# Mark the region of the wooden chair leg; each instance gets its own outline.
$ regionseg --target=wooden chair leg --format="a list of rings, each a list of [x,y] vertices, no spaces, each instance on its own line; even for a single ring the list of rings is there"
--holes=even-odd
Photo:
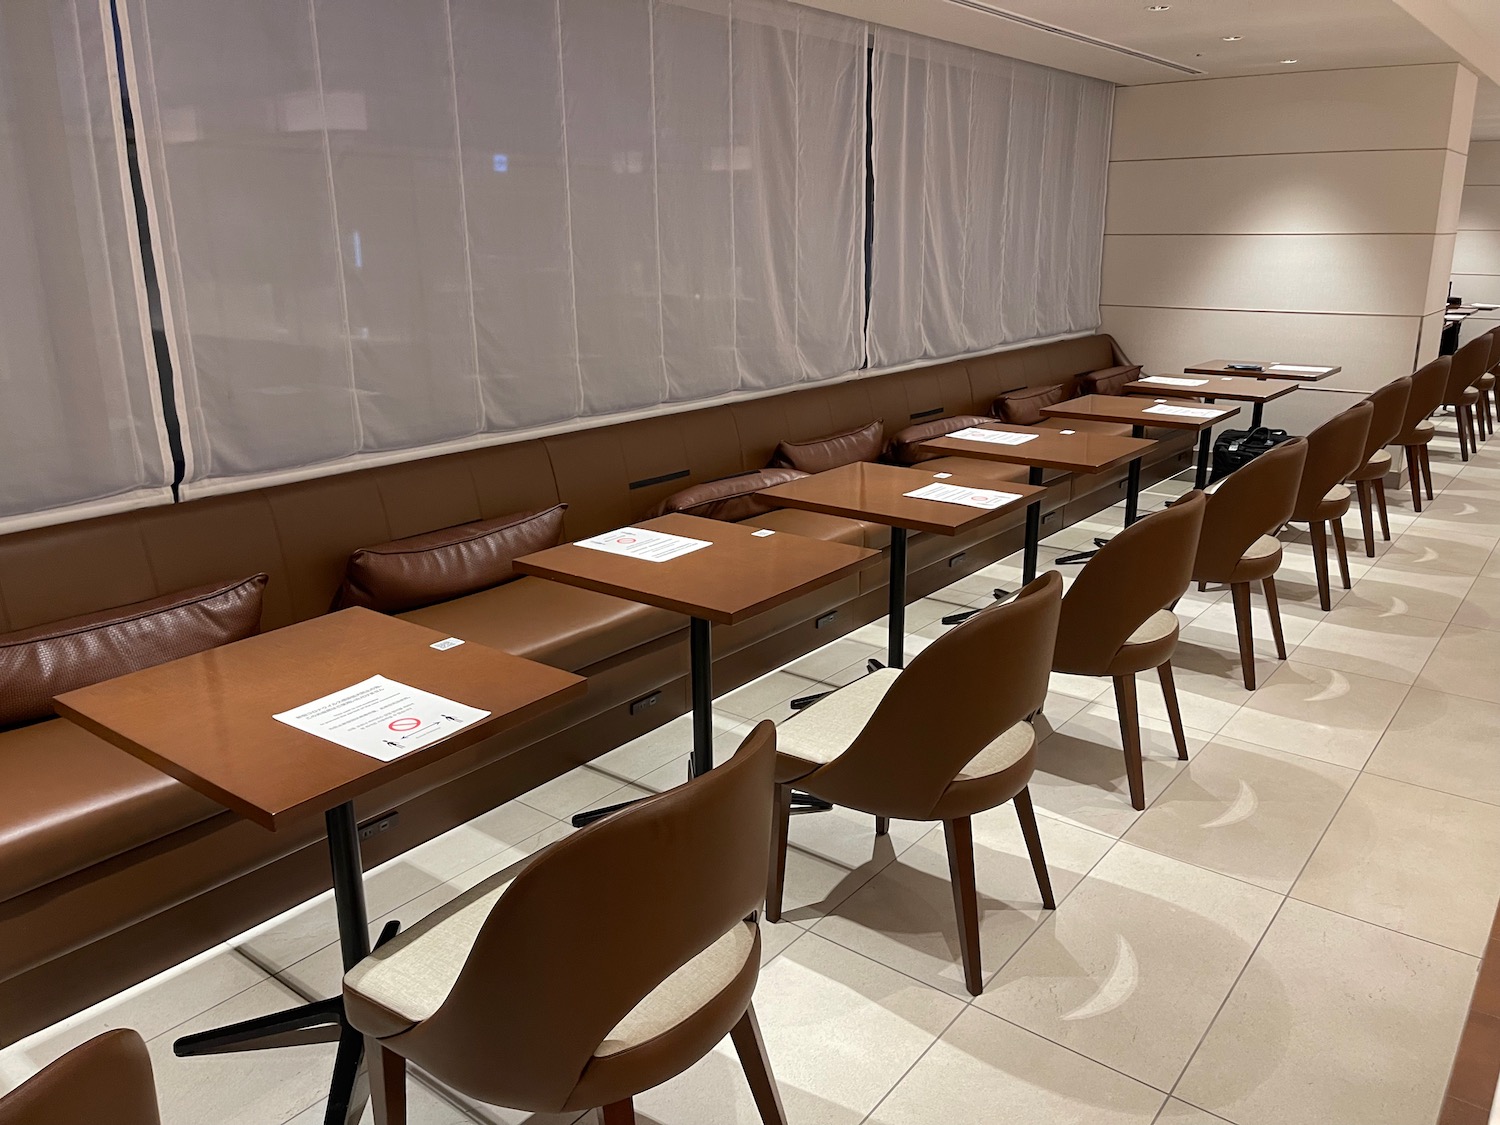
[[[1282,627],[1277,589],[1274,576],[1268,576],[1263,581],[1263,589],[1278,657],[1283,661],[1287,659],[1287,654]]]
[[[967,991],[974,997],[983,993],[977,890],[975,875],[971,819],[965,817],[944,821],[951,881],[959,932],[962,960]]]
[[[1114,686],[1123,745],[1131,804],[1136,810],[1143,811],[1145,807],[1143,770],[1135,678],[1133,674],[1114,677]]]
[[[1414,510],[1420,514],[1422,510],[1420,447],[1416,446],[1405,446],[1406,462]]]
[[[1469,408],[1465,406],[1458,406],[1456,410],[1456,417],[1461,456],[1461,460],[1467,462],[1469,458],[1469,450],[1468,446],[1472,439],[1471,420]]]
[[[1346,590],[1351,588],[1351,581],[1348,562],[1347,545],[1341,518],[1337,518],[1331,521],[1333,530],[1342,586]]]
[[[404,1057],[382,1046],[377,1039],[367,1036],[365,1040],[366,1063],[374,1125],[407,1125],[406,1073],[406,1061]]]
[[[1200,580],[1197,585],[1198,592],[1206,592],[1207,586],[1206,581],[1202,581]]]
[[[1322,521],[1312,521],[1309,526],[1311,536],[1316,576],[1321,608],[1325,611],[1331,610],[1331,592],[1329,582],[1328,563],[1327,524]]]
[[[1355,482],[1365,548],[1368,557],[1375,558],[1374,537],[1374,521],[1372,487],[1370,481],[1363,480]]]
[[[747,1006],[745,1013],[731,1030],[731,1038],[742,1065],[763,1125],[787,1125],[787,1117],[772,1070],[762,1034],[752,1006]]]
[[[1478,403],[1480,436],[1482,440],[1488,440],[1488,436],[1492,434],[1494,430],[1493,418],[1491,413],[1488,392],[1481,392]]]
[[[778,923],[781,918],[793,786],[789,784],[779,784],[775,787],[771,849],[766,898],[766,917],[769,922]]]
[[[1371,482],[1376,502],[1382,538],[1387,542],[1391,541],[1391,536],[1388,516],[1387,501],[1384,478],[1377,478]]]
[[[1424,490],[1427,500],[1430,501],[1434,499],[1433,481],[1430,457],[1430,445],[1425,444],[1420,447],[1420,456]]]
[[[889,829],[890,818],[882,816],[875,816],[875,833],[877,837],[882,837],[888,835]]]
[[[1029,789],[1023,788],[1013,800],[1038,885],[1043,907],[1049,910],[1055,909],[1055,900],[1043,851]]]
[[[598,1108],[598,1119],[601,1125],[636,1125],[636,1117],[634,1111],[632,1098]]]
[[[1243,683],[1246,690],[1254,691],[1256,687],[1256,677],[1250,595],[1250,586],[1247,581],[1232,584],[1231,589],[1237,631]]]

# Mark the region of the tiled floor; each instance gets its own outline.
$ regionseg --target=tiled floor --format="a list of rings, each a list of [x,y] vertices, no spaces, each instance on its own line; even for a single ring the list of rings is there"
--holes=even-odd
[[[963,989],[941,828],[899,823],[877,840],[868,817],[839,811],[794,819],[783,924],[765,927],[766,964],[755,1000],[792,1123],[915,1125],[1000,1121],[1054,1125],[1428,1125],[1435,1120],[1500,889],[1500,440],[1462,467],[1451,439],[1433,450],[1439,500],[1415,517],[1404,494],[1392,496],[1393,543],[1352,559],[1355,583],[1326,615],[1317,608],[1306,536],[1290,532],[1281,582],[1290,660],[1276,663],[1258,598],[1260,690],[1240,687],[1232,611],[1222,590],[1191,591],[1178,608],[1185,627],[1175,663],[1192,759],[1175,759],[1155,682],[1142,676],[1148,810],[1128,805],[1112,698],[1106,682],[1054,676],[1033,787],[1059,908],[1043,912],[1011,808],[978,817],[975,828],[987,991],[972,1003]],[[331,905],[326,896],[0,1054],[0,1089],[15,1083],[71,1045],[108,1026],[134,1025],[151,1041],[167,1125],[317,1125],[332,1048],[309,1047],[251,1056],[175,1060],[169,1045],[178,1035],[336,989],[339,973]],[[410,921],[563,834],[574,810],[676,785],[684,773],[689,729],[685,717],[370,873],[371,914]],[[790,697],[855,678],[884,647],[883,622],[865,628],[719,700],[721,755],[760,717],[785,718]],[[758,1120],[732,1052],[722,1046],[683,1077],[637,1099],[643,1121],[677,1125]],[[995,583],[1014,585],[1018,560],[1010,559],[911,607],[908,646],[913,653],[942,633],[941,614],[984,602]],[[422,1125],[557,1121],[476,1105],[424,1083],[414,1092],[413,1121]],[[1045,547],[1043,562],[1119,524],[1116,510],[1064,531]],[[1152,491],[1148,510],[1185,487],[1170,481]]]

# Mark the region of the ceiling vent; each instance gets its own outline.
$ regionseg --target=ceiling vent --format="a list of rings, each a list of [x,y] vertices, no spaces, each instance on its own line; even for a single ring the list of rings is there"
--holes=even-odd
[[[951,3],[1030,28],[1161,66],[1186,75],[1202,75],[1204,71],[1144,52],[1054,25],[977,0],[948,0]]]

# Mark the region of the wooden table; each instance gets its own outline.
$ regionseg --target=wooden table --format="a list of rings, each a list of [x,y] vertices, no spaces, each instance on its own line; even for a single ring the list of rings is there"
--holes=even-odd
[[[1004,445],[958,438],[950,435],[921,443],[918,450],[942,456],[959,456],[1029,467],[1028,484],[1041,486],[1043,470],[1048,468],[1086,474],[1099,473],[1137,459],[1156,442],[1146,439],[1077,431],[1069,431],[991,423],[978,428],[1028,436],[1024,444]],[[1036,577],[1042,502],[1038,496],[1028,505],[1023,560],[1023,582],[1029,583]]]
[[[1131,394],[1176,398],[1199,399],[1212,403],[1219,399],[1253,403],[1251,424],[1253,428],[1263,425],[1264,404],[1295,392],[1299,385],[1296,380],[1267,380],[1241,376],[1164,376],[1161,378],[1180,378],[1185,383],[1192,380],[1193,386],[1152,382],[1149,377],[1128,384],[1122,389]]]
[[[889,576],[888,667],[904,667],[904,625],[907,585],[907,538],[909,530],[953,537],[1018,509],[1046,490],[1036,485],[1002,484],[960,474],[937,474],[923,469],[862,462],[843,466],[760,491],[760,495],[776,505],[882,524],[890,528]],[[931,483],[1012,494],[1015,499],[992,509],[906,495]]]
[[[879,557],[878,551],[782,533],[760,534],[755,527],[680,514],[671,514],[639,523],[634,527],[711,542],[711,546],[661,563],[626,557],[572,544],[561,545],[514,561],[516,571],[686,614],[690,617],[690,675],[693,717],[692,769],[695,776],[712,768],[712,675],[711,624],[735,624],[857,571]],[[574,819],[585,823],[606,810],[593,810]]]
[[[1184,369],[1188,374],[1200,374],[1242,376],[1257,379],[1279,379],[1303,382],[1318,382],[1343,370],[1340,366],[1306,365],[1271,361],[1213,359]],[[1247,370],[1231,367],[1230,364],[1256,364],[1261,370]],[[1295,367],[1308,367],[1306,371],[1287,370]]]
[[[412,623],[355,607],[64,694],[54,702],[62,716],[271,831],[316,812],[324,813],[343,962],[346,971],[369,955],[371,946],[353,798],[584,694],[586,682],[578,676],[470,642],[436,650],[445,635]],[[487,711],[490,715],[438,742],[386,763],[284,724],[272,717],[378,675]],[[179,1056],[233,1052],[312,1042],[339,1042],[325,1122],[342,1125],[351,1111],[358,1116],[354,1093],[363,1051],[363,1037],[345,1022],[341,996],[177,1040],[174,1049]]]

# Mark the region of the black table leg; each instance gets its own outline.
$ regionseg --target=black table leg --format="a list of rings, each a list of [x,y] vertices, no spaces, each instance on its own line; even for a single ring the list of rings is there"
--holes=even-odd
[[[1128,470],[1126,506],[1124,526],[1128,527],[1134,523],[1138,516],[1139,498],[1142,458],[1136,458],[1130,462]],[[1144,426],[1136,425],[1132,427],[1132,438],[1144,438]]]
[[[1027,507],[1023,556],[1023,585],[1028,584],[1034,580],[1037,572],[1041,518],[1041,497],[1039,497]],[[1028,473],[1028,483],[1033,486],[1042,486],[1043,470],[1040,466],[1030,466]]]
[[[907,589],[907,529],[893,526],[890,530],[889,574],[888,658],[887,667],[900,669],[904,667],[904,635]]]
[[[1205,427],[1200,436],[1195,481],[1195,488],[1202,489],[1207,486],[1212,443],[1212,427]]]
[[[1265,402],[1255,402],[1252,409],[1252,418],[1251,422],[1252,428],[1258,428],[1262,426]]]
[[[713,768],[713,709],[711,623],[705,619],[694,617],[690,619],[690,674],[693,726],[691,769],[692,776],[697,777]]]

